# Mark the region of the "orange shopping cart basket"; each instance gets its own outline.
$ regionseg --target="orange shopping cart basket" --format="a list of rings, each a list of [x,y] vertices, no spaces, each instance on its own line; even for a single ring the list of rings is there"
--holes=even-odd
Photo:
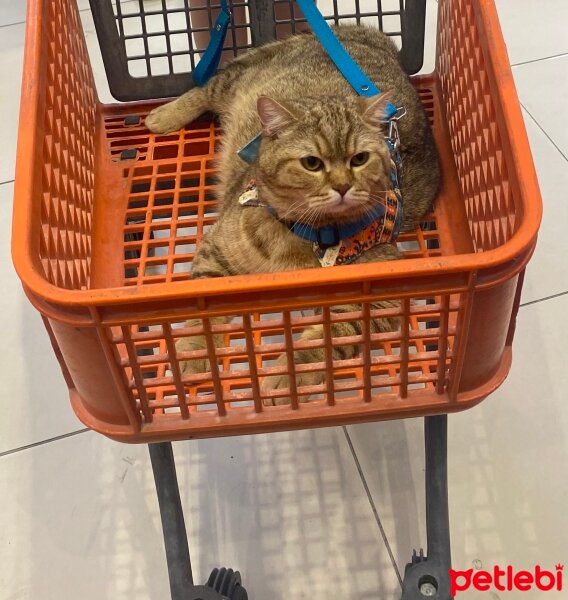
[[[29,0],[14,209],[13,259],[29,300],[42,314],[70,392],[72,407],[85,425],[117,441],[151,443],[154,461],[163,461],[158,489],[176,482],[170,448],[159,443],[192,438],[237,435],[426,415],[427,468],[445,481],[445,419],[433,417],[469,408],[488,396],[507,376],[525,266],[534,250],[541,214],[541,201],[529,147],[493,0],[439,0],[436,66],[433,74],[412,78],[431,121],[442,162],[443,185],[434,209],[421,227],[398,238],[406,260],[280,273],[191,280],[191,264],[197,245],[217,216],[215,161],[222,133],[213,115],[170,135],[153,135],[144,127],[144,118],[160,99],[177,95],[191,86],[188,74],[199,60],[201,40],[213,23],[218,4],[212,3],[198,15],[188,2],[147,4],[120,0],[90,0],[111,93],[122,103],[102,104],[98,99],[76,0]],[[241,11],[243,24],[231,24],[227,53],[234,53],[306,26],[292,0],[244,0],[233,2],[233,12]],[[373,22],[398,40],[407,72],[416,73],[422,64],[425,0],[406,1],[387,11],[378,0],[373,11],[341,13],[341,3],[326,17],[334,21]],[[429,521],[428,561],[414,560],[403,587],[403,599],[432,595],[446,599],[449,540],[446,499],[427,487],[427,504],[442,515]],[[326,372],[324,384],[279,391],[263,391],[262,379],[277,372],[292,374],[303,368]],[[209,348],[188,355],[210,359],[210,373],[182,375],[177,338],[204,334]],[[237,573],[216,569],[200,597],[212,592],[240,600],[246,596]],[[293,350],[320,343],[326,360],[307,366],[294,365]],[[331,339],[330,326],[334,320],[358,320],[362,334],[349,339]],[[375,316],[399,317],[401,326],[398,332],[373,333],[370,324]],[[358,357],[335,360],[332,346],[347,343],[359,345]],[[323,325],[324,337],[319,343],[300,340],[299,332],[313,324]],[[172,598],[180,598],[192,574],[172,582]],[[331,309],[342,304],[357,305],[357,311],[343,315]],[[292,397],[289,405],[266,406],[280,394]],[[395,300],[396,309],[375,309],[376,300]],[[286,367],[274,364],[283,352],[289,357]]]

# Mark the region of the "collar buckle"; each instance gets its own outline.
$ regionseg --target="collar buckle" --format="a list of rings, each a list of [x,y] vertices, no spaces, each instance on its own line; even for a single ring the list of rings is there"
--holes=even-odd
[[[335,224],[333,225],[328,225],[320,228],[315,231],[316,237],[316,241],[319,247],[324,250],[331,247],[336,246],[341,242],[341,238],[338,226]]]

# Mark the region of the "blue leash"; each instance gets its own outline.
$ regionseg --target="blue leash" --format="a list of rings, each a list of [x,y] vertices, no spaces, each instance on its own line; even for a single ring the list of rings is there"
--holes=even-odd
[[[221,0],[221,10],[212,29],[208,46],[201,59],[192,72],[192,78],[197,86],[203,86],[217,71],[221,56],[228,27],[231,21],[231,12],[228,5],[228,0]]]
[[[373,83],[346,50],[336,36],[327,22],[323,17],[313,0],[296,0],[308,22],[314,34],[318,39],[338,69],[359,96],[373,97],[381,93],[377,86]],[[396,108],[390,101],[386,108],[385,120],[392,118],[397,112]]]
[[[313,0],[296,0],[314,33],[338,69],[358,95],[369,97],[375,96],[381,93],[375,84],[371,81],[345,49],[315,4]],[[192,72],[194,82],[199,86],[204,85],[217,71],[227,31],[231,18],[231,14],[227,0],[221,0],[221,11],[212,30],[209,44],[199,63]],[[398,109],[390,102],[386,108],[385,120],[390,119],[396,115]],[[249,157],[250,153],[244,152],[245,156]]]

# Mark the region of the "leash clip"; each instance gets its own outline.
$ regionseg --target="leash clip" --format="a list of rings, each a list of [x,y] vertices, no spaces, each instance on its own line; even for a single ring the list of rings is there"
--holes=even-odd
[[[399,148],[400,144],[400,138],[398,130],[398,121],[402,118],[407,114],[406,108],[403,106],[397,108],[395,114],[388,120],[389,128],[388,138],[391,142],[392,146],[395,151]]]

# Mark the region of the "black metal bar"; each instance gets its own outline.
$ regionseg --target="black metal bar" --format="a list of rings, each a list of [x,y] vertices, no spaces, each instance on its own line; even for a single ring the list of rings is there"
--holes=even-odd
[[[447,454],[447,415],[426,417],[424,423],[426,470],[425,474],[427,537],[427,555],[414,552],[411,563],[407,564],[404,576],[401,600],[423,600],[428,597],[438,600],[453,600],[450,591],[449,570],[451,566],[451,554],[448,503]]]
[[[149,444],[149,450],[157,493],[162,525],[172,600],[188,600],[193,590],[193,580],[188,543],[175,466],[172,445],[168,442]]]
[[[401,59],[405,69],[408,74],[413,74],[418,72],[423,65],[424,55],[425,22],[426,16],[426,0],[407,0],[404,3],[404,8],[401,12],[401,28],[402,38]],[[401,0],[401,10],[403,4]]]
[[[425,448],[426,466],[426,510],[427,532],[427,556],[429,560],[439,561],[450,566],[451,562],[448,498],[447,457],[447,415],[426,417],[424,421]]]
[[[170,584],[171,600],[247,600],[247,590],[242,586],[240,573],[226,568],[213,570],[206,585],[194,585],[187,537],[176,472],[172,445],[168,442],[149,444],[149,450],[159,504]]]
[[[199,53],[193,45],[192,33],[208,29],[192,27],[190,2],[186,0],[178,7],[165,7],[163,2],[158,10],[143,7],[143,0],[138,0],[139,10],[126,14],[120,10],[120,3],[109,0],[89,0],[111,94],[120,101],[167,98],[180,95],[193,87],[194,83],[188,73],[199,59]],[[359,3],[355,9],[342,7],[340,0],[333,0],[333,14],[327,18],[337,25],[346,19],[355,19],[360,23],[362,18],[377,17],[382,30],[384,17],[400,15],[400,31],[387,31],[387,35],[402,36],[401,60],[408,74],[417,73],[423,62],[424,25],[426,0],[399,0],[399,8],[395,10],[383,10],[381,0],[377,0],[377,10],[362,11]],[[273,0],[247,0],[253,46],[258,46],[274,39],[276,31]],[[151,75],[150,58],[168,58],[169,74]],[[188,48],[174,51],[170,37],[174,34],[187,34]],[[156,31],[148,31],[146,18],[159,15],[164,16],[164,27]],[[152,36],[165,39],[166,51],[150,53],[149,40]],[[185,14],[186,27],[172,28],[167,16],[174,13]],[[187,72],[174,72],[173,56],[188,56]],[[138,62],[144,63],[147,72],[146,76],[134,77],[129,69]],[[303,18],[297,19],[294,14],[294,2],[290,0],[290,23],[294,29]],[[124,31],[125,18],[139,25],[140,31]],[[236,45],[235,31],[247,25],[234,22],[231,31],[233,50]],[[126,40],[136,40],[143,50],[141,55],[128,45]],[[218,7],[218,1],[205,4],[211,18],[212,5]],[[246,6],[240,0],[237,6]],[[112,9],[116,3],[117,15]]]
[[[250,18],[252,45],[256,47],[274,40],[276,36],[276,31],[274,13],[274,8],[272,0],[257,0],[249,3],[248,7]]]

